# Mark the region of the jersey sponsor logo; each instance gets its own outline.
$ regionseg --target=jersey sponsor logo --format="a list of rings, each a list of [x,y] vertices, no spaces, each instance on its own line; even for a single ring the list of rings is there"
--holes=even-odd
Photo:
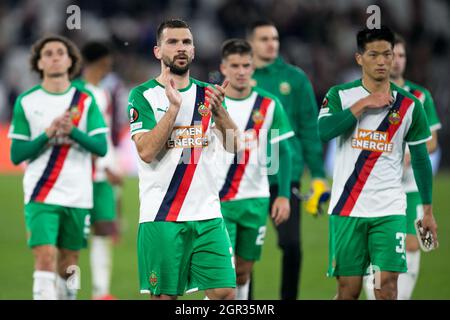
[[[279,90],[281,94],[286,95],[290,94],[291,90],[291,85],[287,82],[281,82],[279,86]]]
[[[376,131],[362,129],[358,129],[356,138],[352,139],[352,148],[378,152],[388,152],[388,153],[392,152],[393,147],[393,143],[389,143],[389,136],[388,132]]]
[[[396,125],[400,123],[401,119],[400,115],[398,111],[391,111],[389,115],[388,120],[390,124]]]
[[[172,132],[171,137],[167,142],[167,146],[169,149],[176,148],[185,148],[206,147],[208,144],[208,139],[204,136],[203,131],[202,125],[195,125],[191,126],[182,126],[174,127]]]
[[[205,107],[207,106],[203,103],[200,103],[198,106],[198,110],[199,114],[203,117],[208,116],[210,111],[208,107]]]
[[[130,108],[129,115],[130,119],[130,123],[132,123],[136,121],[138,119],[139,115],[138,111],[134,108]]]

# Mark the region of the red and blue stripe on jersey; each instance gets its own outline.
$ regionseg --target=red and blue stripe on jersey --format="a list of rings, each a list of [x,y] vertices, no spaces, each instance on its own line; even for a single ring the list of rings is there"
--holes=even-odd
[[[192,147],[183,149],[180,160],[176,168],[162,202],[155,218],[155,221],[177,221],[182,206],[188,192],[203,149],[202,147]],[[207,103],[205,103],[205,92],[206,88],[197,85],[196,98],[195,104],[193,110],[193,114],[191,122],[191,126],[201,123],[203,135],[207,132],[211,117],[211,111],[207,115],[202,117],[196,107],[203,103],[208,107]],[[186,164],[186,159],[190,160]]]
[[[236,197],[241,182],[244,176],[245,172],[250,156],[250,150],[246,148],[242,155],[235,154],[233,161],[229,168],[224,184],[219,193],[220,201],[229,201]],[[271,99],[257,95],[255,102],[246,125],[245,131],[252,129],[255,131],[256,137],[259,140],[259,132],[264,122],[268,107],[272,101]],[[253,119],[253,115],[257,110],[264,118],[256,124]],[[243,156],[243,159],[239,159],[239,156]]]
[[[348,216],[350,215],[371,173],[371,172],[382,153],[363,149],[358,157],[353,171],[346,182],[341,195],[337,203],[332,211],[332,215]],[[395,102],[391,109],[376,130],[382,132],[387,132],[390,142],[400,126],[407,111],[414,101],[398,93]],[[400,121],[396,124],[389,123],[389,116],[392,111],[398,111],[400,115]]]
[[[71,145],[64,144],[66,145],[58,145],[53,147],[51,154],[44,171],[37,183],[30,198],[30,201],[39,202],[44,202],[50,192],[54,186],[61,172],[68,154]],[[68,110],[71,110],[77,106],[79,112],[79,116],[72,120],[73,126],[78,126],[80,120],[83,114],[85,107],[85,101],[89,96],[87,94],[76,89]]]

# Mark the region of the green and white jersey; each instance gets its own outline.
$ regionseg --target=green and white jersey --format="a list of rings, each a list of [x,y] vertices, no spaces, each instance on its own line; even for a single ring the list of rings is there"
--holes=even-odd
[[[441,128],[441,124],[437,114],[435,105],[432,96],[428,90],[410,81],[406,80],[403,89],[413,94],[416,98],[420,100],[423,106],[430,127],[430,131],[436,131]],[[402,181],[405,192],[417,192],[418,190],[411,165],[408,165],[404,170]],[[407,148],[406,152],[409,152]]]
[[[210,110],[205,103],[205,94],[208,84],[196,80],[191,78],[189,86],[179,91],[182,98],[182,103],[169,138],[162,150],[151,163],[147,163],[138,158],[138,167],[140,198],[140,223],[152,221],[196,221],[221,217],[220,203],[218,195],[216,161],[218,137],[211,133],[213,124]],[[132,89],[129,98],[128,111],[130,119],[131,136],[141,132],[147,132],[153,129],[164,116],[169,106],[164,87],[154,79],[152,79]]]
[[[404,147],[405,143],[412,145],[423,143],[432,138],[421,102],[411,94],[391,83],[391,91],[395,101],[392,105],[386,108],[366,111],[358,118],[355,126],[347,132],[337,137],[337,145],[335,165],[332,190],[328,214],[359,217],[376,217],[392,215],[405,215],[406,203],[405,195],[402,185]],[[371,94],[363,87],[361,79],[353,82],[333,87],[329,90],[323,102],[318,118],[325,117],[349,108],[359,100]]]
[[[222,155],[218,161],[219,171],[219,183],[220,189],[219,196],[222,201],[228,201],[255,198],[263,198],[270,197],[267,169],[268,159],[267,155],[268,145],[276,143],[294,136],[294,132],[291,128],[286,114],[278,98],[258,88],[254,87],[249,96],[243,99],[233,99],[226,96],[225,101],[228,112],[244,137],[245,141],[245,149],[238,154],[231,154],[222,149]]]
[[[26,168],[23,183],[26,203],[31,201],[77,208],[92,208],[92,168],[91,153],[72,140],[67,138],[51,138],[47,146],[37,158],[30,160]],[[45,91],[42,86],[38,85],[18,97],[15,103],[12,121],[9,133],[11,139],[32,140],[43,133],[51,124],[54,119],[69,110],[71,114],[73,124],[81,130],[91,136],[104,133],[108,131],[101,114],[92,95],[86,90],[77,89],[72,85],[63,93],[55,94]]]
[[[94,162],[93,171],[93,182],[102,182],[107,180],[106,170],[107,168],[113,172],[117,171],[118,163],[116,152],[113,143],[112,144],[111,130],[109,130],[107,136],[107,154],[103,157],[97,157]],[[110,93],[105,89],[87,82],[81,79],[74,81],[76,86],[87,90],[92,93],[99,109],[102,114],[108,128],[110,128],[112,123],[112,107]]]

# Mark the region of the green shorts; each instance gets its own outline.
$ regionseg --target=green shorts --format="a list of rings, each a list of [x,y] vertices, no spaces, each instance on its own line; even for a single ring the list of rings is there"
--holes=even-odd
[[[266,231],[266,225],[269,208],[269,198],[254,198],[245,200],[227,201],[221,202],[221,209],[235,254],[244,259],[250,261],[256,261],[260,259]]]
[[[89,209],[73,208],[55,205],[34,202],[30,202],[25,205],[25,217],[28,236],[28,246],[33,247],[41,245],[53,245],[59,248],[74,250],[79,250],[87,247],[87,240],[89,233],[90,220]]]
[[[415,222],[416,218],[422,218],[423,216],[423,208],[421,199],[420,194],[419,192],[413,192],[409,193],[406,193],[407,205],[406,213],[407,221],[407,226],[406,230],[407,234],[409,234],[416,235]]]
[[[235,270],[231,245],[225,225],[222,218],[210,219],[211,220],[179,222],[147,222],[139,224],[138,237],[138,257],[139,277],[141,293],[151,293],[155,295],[182,295],[186,292],[218,288],[234,288],[236,284]]]
[[[407,272],[405,249],[406,227],[406,216],[402,215],[396,215],[374,218],[366,218],[331,215],[329,222],[329,261],[328,276],[359,276],[368,275],[368,266],[372,263],[374,270],[396,272]]]
[[[93,187],[93,207],[91,210],[91,222],[94,223],[100,221],[114,221],[116,218],[116,201],[113,188],[111,184],[105,180],[101,182],[94,182]]]

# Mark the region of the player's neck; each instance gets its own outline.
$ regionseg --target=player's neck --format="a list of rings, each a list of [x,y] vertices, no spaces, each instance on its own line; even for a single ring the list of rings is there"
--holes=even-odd
[[[188,87],[190,80],[189,75],[189,71],[186,72],[186,73],[182,75],[178,75],[171,73],[170,72],[170,77],[174,80],[175,84],[175,88],[179,90]],[[162,72],[156,79],[158,82],[164,86],[165,86],[169,83],[167,78],[166,80]]]
[[[234,88],[230,85],[229,84],[225,90],[225,96],[230,98],[233,99],[243,99],[249,96],[252,90],[252,88],[250,85],[246,88],[243,90],[238,90]]]
[[[92,68],[86,68],[83,72],[83,77],[85,81],[96,86],[98,86],[103,77],[102,73]]]
[[[68,77],[69,76],[62,76],[60,77],[51,78],[49,77],[44,77],[43,82],[42,80],[41,86],[47,91],[51,93],[62,93],[64,92],[70,87],[71,83]]]
[[[404,80],[403,76],[401,76],[397,78],[392,78],[391,76],[391,81],[402,89],[405,84],[405,78]]]
[[[387,78],[381,81],[377,81],[370,78],[366,76],[363,76],[362,81],[363,86],[371,93],[379,92],[383,93],[387,93],[390,92],[390,85],[389,78]]]
[[[276,57],[275,59],[267,60],[269,59],[262,59],[258,57],[255,55],[253,58],[254,67],[257,68],[262,68],[267,66],[271,64],[275,61]]]

